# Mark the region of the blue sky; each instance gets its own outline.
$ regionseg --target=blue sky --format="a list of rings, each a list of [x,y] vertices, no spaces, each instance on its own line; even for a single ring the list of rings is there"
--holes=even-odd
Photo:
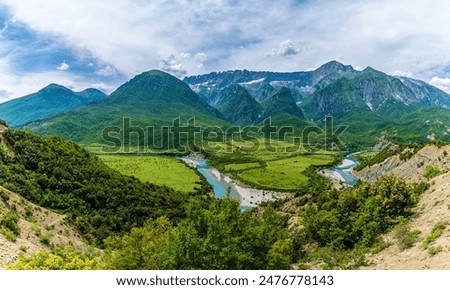
[[[293,71],[313,69],[330,60],[336,60],[360,69],[370,66],[391,74],[408,76],[421,79],[450,92],[450,31],[449,2],[444,0],[433,1],[380,0],[376,1],[320,0],[309,1],[271,0],[248,1],[228,0],[169,0],[124,0],[120,1],[102,0],[80,0],[76,1],[56,0],[0,0],[0,102],[34,92],[50,83],[58,83],[77,90],[93,87],[110,92],[136,74],[152,69],[162,69],[180,77],[187,75],[234,69]]]

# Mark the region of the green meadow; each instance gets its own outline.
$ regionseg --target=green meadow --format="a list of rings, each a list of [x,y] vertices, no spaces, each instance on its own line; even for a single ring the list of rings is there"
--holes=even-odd
[[[310,178],[304,174],[306,169],[311,166],[321,166],[330,165],[334,160],[334,156],[331,154],[314,154],[316,155],[303,156],[299,156],[271,161],[264,162],[264,165],[259,168],[243,170],[237,174],[242,181],[258,186],[266,188],[270,188],[289,191],[298,189],[307,183]]]
[[[98,155],[100,159],[110,167],[120,172],[125,175],[133,176],[145,182],[150,182],[159,185],[166,186],[185,193],[193,192],[196,187],[200,189],[200,178],[193,169],[189,168],[181,161],[172,157],[160,156],[147,156],[143,155],[139,156],[133,155]]]
[[[260,146],[256,147],[251,147],[248,142],[218,143],[213,145],[216,150],[211,157],[210,164],[223,172],[232,174],[236,178],[247,184],[260,188],[287,191],[295,191],[307,184],[311,175],[306,172],[312,166],[330,166],[341,156],[336,152],[326,151],[308,152],[303,149],[295,148],[292,143],[287,143],[283,141],[271,141],[271,151],[262,145],[264,140],[260,140]]]
[[[325,151],[309,152],[301,148],[297,148],[294,144],[283,141],[271,140],[270,149],[264,145],[264,139],[258,139],[259,145],[255,146],[251,143],[243,141],[235,141],[227,143],[210,143],[207,147],[208,163],[222,172],[231,174],[235,178],[248,185],[258,188],[286,191],[296,191],[303,187],[307,186],[312,174],[310,168],[320,166],[331,166],[340,156],[338,152]],[[98,154],[99,158],[112,168],[126,175],[133,176],[143,181],[147,181],[159,185],[164,185],[183,192],[190,192],[199,187],[200,178],[193,169],[189,168],[179,160],[172,157],[151,155],[116,154],[118,155]],[[100,153],[92,146],[90,152]]]

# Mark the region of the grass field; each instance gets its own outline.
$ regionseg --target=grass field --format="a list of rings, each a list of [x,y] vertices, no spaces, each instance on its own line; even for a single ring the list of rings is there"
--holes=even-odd
[[[257,187],[269,189],[288,191],[294,191],[307,184],[309,177],[304,174],[305,170],[311,166],[322,166],[331,165],[339,156],[337,152],[323,151],[309,153],[299,148],[295,150],[290,150],[294,146],[290,143],[276,141],[272,141],[272,146],[275,150],[271,151],[262,146],[255,148],[250,148],[244,143],[236,142],[232,145],[228,144],[213,144],[218,148],[223,149],[218,152],[215,152],[211,162],[212,166],[216,167],[221,171],[230,173],[243,182]]]
[[[209,162],[211,166],[224,173],[229,173],[246,184],[261,188],[286,191],[294,191],[307,184],[309,179],[304,170],[311,166],[322,166],[331,165],[339,156],[337,152],[319,151],[312,153],[297,147],[291,143],[272,140],[270,148],[275,150],[269,150],[263,144],[265,140],[259,139],[259,146],[255,147],[247,142],[221,143],[209,143],[214,148],[213,155]],[[180,161],[171,157],[123,155],[111,155],[99,154],[98,156],[108,165],[124,174],[136,177],[143,181],[147,181],[155,184],[167,186],[183,192],[192,192],[200,180],[197,174],[191,169],[187,167]],[[88,148],[91,152],[99,153],[98,148],[94,146]]]
[[[331,154],[314,154],[316,155],[303,156],[281,159],[266,162],[264,167],[254,169],[244,170],[241,172],[237,173],[241,180],[246,181],[251,184],[259,185],[261,187],[278,189],[283,190],[295,190],[306,184],[309,178],[302,173],[311,165],[326,165],[331,164],[334,160],[334,156]]]
[[[109,166],[125,175],[133,176],[145,182],[148,182],[159,185],[164,185],[185,193],[193,192],[195,187],[200,187],[199,183],[200,179],[193,169],[189,168],[181,161],[172,157],[156,156],[144,156],[122,155],[99,155],[99,158]]]

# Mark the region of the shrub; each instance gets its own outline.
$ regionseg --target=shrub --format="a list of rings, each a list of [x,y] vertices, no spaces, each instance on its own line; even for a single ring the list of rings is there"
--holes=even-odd
[[[429,255],[432,256],[433,256],[443,251],[443,247],[441,246],[437,246],[439,247],[430,247],[428,251]]]
[[[435,241],[435,240],[441,236],[446,227],[447,227],[448,223],[447,221],[441,221],[434,226],[430,235],[426,237],[426,238],[422,245],[424,249],[428,249],[429,245]]]
[[[421,232],[418,230],[411,231],[410,228],[409,224],[405,221],[406,222],[402,222],[396,226],[393,230],[393,236],[397,241],[399,248],[403,251],[410,248],[414,246],[414,244],[418,242],[419,238],[419,236]]]
[[[1,219],[0,220],[0,225],[5,228],[9,230],[15,234],[16,235],[18,235],[20,232],[20,228],[18,224],[18,221],[19,219],[16,212],[17,211],[11,210]]]
[[[5,191],[0,189],[0,197],[4,202],[8,202],[10,198],[9,195],[7,195]]]
[[[445,173],[448,171],[446,170],[440,170],[437,168],[431,165],[430,165],[426,167],[423,176],[428,179],[428,180]]]
[[[16,242],[17,238],[17,237],[14,233],[14,232],[6,228],[2,228],[0,232],[6,237],[6,239],[12,242]]]

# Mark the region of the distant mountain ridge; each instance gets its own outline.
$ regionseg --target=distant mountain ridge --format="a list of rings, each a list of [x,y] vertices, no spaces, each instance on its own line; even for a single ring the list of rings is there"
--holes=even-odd
[[[349,111],[356,108],[373,111],[383,114],[390,111],[395,114],[399,115],[416,110],[421,106],[428,106],[435,105],[448,110],[450,103],[450,96],[444,92],[424,82],[408,78],[401,78],[388,75],[369,67],[355,74],[347,75],[328,85],[315,91],[302,105],[303,109],[308,112],[311,117],[315,119],[319,119],[327,115],[338,117],[343,115]]]
[[[334,125],[348,125],[348,129],[344,132],[343,138],[360,146],[372,145],[380,138],[388,138],[403,141],[425,142],[430,138],[450,140],[450,95],[422,81],[409,78],[391,76],[369,67],[361,71],[356,70],[351,66],[332,61],[323,65],[314,71],[286,73],[239,71],[231,71],[188,77],[183,81],[165,72],[153,70],[136,76],[121,86],[106,99],[44,120],[28,124],[25,128],[44,135],[58,135],[83,144],[102,143],[102,129],[113,126],[122,127],[124,118],[129,117],[133,125],[145,128],[152,126],[158,130],[162,127],[172,125],[174,119],[181,118],[181,122],[194,118],[197,125],[226,127],[233,125],[260,125],[263,120],[270,117],[276,126],[294,126],[294,132],[301,133],[306,126],[316,125],[323,127],[324,116],[333,116]],[[153,137],[160,138],[160,134],[155,132]]]
[[[325,64],[313,71],[289,72],[252,71],[244,70],[239,70],[219,72],[214,72],[209,74],[185,77],[183,81],[190,85],[191,88],[209,103],[213,105],[216,103],[217,92],[232,84],[238,84],[246,88],[255,99],[260,100],[269,93],[284,87],[290,88],[292,92],[294,99],[298,101],[312,94],[315,90],[315,86],[322,87],[346,75],[354,74],[357,72],[351,65],[344,65],[336,61],[332,61]]]
[[[446,109],[450,109],[450,96],[439,89],[422,81],[404,77],[391,76],[369,67],[359,72],[349,65],[344,65],[335,61],[331,61],[312,71],[286,73],[241,71],[230,71],[187,77],[183,80],[205,100],[212,105],[215,106],[221,97],[221,91],[232,84],[238,84],[247,90],[250,95],[262,103],[267,96],[283,88],[289,88],[294,99],[311,119],[319,119],[328,114],[334,116],[344,114],[350,109],[357,108],[374,111],[381,110],[392,103],[397,103],[405,106],[418,105],[428,106],[435,105]]]
[[[83,106],[88,104],[105,100],[107,95],[96,89],[90,88],[80,92],[75,92],[63,86],[55,84],[51,84],[35,93],[0,104],[0,119],[6,120],[10,127],[18,127],[33,121],[36,121],[54,116]]]
[[[286,126],[290,123],[303,125],[297,121],[305,118],[321,125],[325,116],[333,116],[335,124],[341,124],[350,126],[346,132],[348,139],[355,139],[355,135],[372,141],[383,136],[403,140],[412,140],[425,142],[430,135],[445,140],[450,140],[450,116],[450,96],[441,90],[422,81],[409,78],[392,76],[369,67],[361,71],[355,70],[351,65],[344,65],[335,61],[331,61],[312,71],[286,73],[266,72],[255,72],[244,70],[218,72],[197,76],[186,77],[184,81],[196,92],[212,106],[224,101],[221,92],[229,86],[237,84],[246,90],[257,101],[266,108],[261,117],[275,117],[275,119],[285,119],[280,123]],[[294,111],[300,110],[303,116],[299,114],[281,116],[279,113],[281,104],[286,107],[286,101],[276,104],[268,98],[282,90],[289,90],[293,100],[289,106]]]

